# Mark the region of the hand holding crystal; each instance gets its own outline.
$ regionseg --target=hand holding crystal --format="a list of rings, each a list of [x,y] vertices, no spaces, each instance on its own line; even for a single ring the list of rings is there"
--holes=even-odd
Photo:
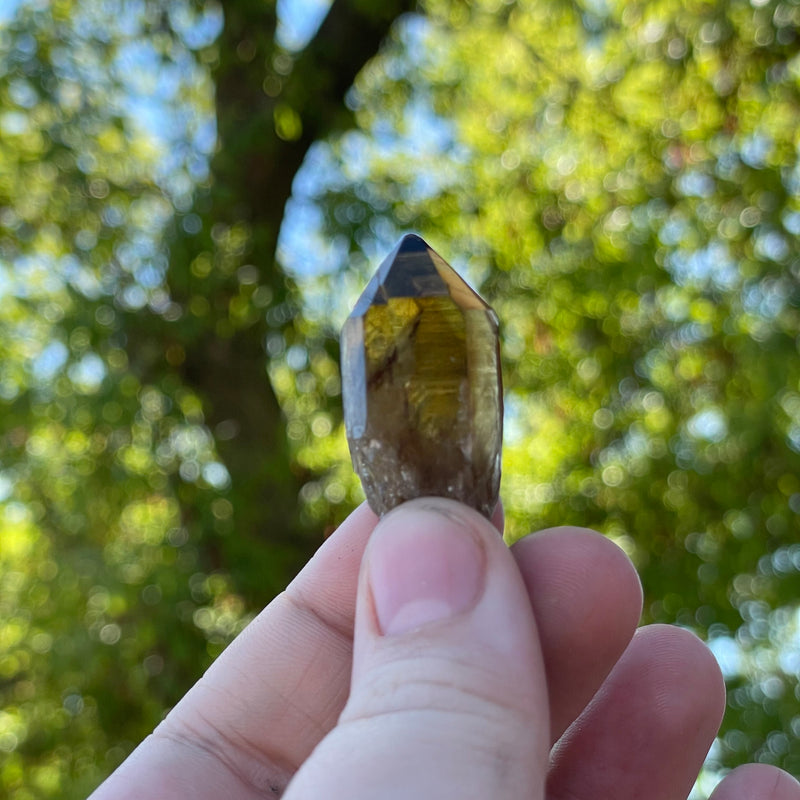
[[[259,798],[283,796],[287,800],[356,800],[500,798],[504,800],[676,800],[686,797],[718,726],[724,704],[724,688],[714,660],[702,643],[686,631],[662,625],[636,629],[642,599],[637,576],[623,552],[601,535],[578,528],[553,529],[529,536],[508,549],[492,524],[477,512],[450,500],[425,498],[402,505],[379,520],[363,505],[328,540],[290,586],[234,642],[156,730],[94,795],[95,800]],[[712,800],[800,800],[800,784],[774,767],[755,765],[734,770],[717,788]]]

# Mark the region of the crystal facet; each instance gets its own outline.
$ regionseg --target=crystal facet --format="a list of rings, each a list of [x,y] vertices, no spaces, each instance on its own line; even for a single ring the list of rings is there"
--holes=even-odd
[[[379,515],[414,497],[433,495],[458,499],[490,517],[498,499],[502,434],[502,397],[497,318],[493,310],[419,236],[406,235],[379,267],[345,324],[341,335],[342,377],[345,425],[354,468],[360,477],[369,505]]]

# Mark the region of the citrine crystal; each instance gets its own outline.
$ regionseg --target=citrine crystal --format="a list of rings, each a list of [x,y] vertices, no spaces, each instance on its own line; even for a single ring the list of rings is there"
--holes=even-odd
[[[442,496],[460,500],[490,517],[498,499],[502,434],[502,389],[499,356],[497,318],[493,310],[418,236],[407,234],[378,268],[345,324],[341,336],[342,376],[345,426],[354,467],[360,477],[369,505],[380,515],[402,502],[420,496]]]

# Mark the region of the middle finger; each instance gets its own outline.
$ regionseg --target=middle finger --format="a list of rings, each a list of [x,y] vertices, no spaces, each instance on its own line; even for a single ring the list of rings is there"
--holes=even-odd
[[[546,670],[550,702],[551,738],[554,743],[589,702],[630,642],[640,617],[642,597],[640,582],[631,562],[620,548],[601,534],[582,528],[562,527],[542,531],[528,536],[516,543],[512,549],[528,591],[539,631]]]

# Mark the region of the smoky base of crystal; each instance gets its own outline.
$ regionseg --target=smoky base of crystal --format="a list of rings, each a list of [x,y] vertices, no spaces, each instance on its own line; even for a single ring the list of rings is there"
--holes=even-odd
[[[400,449],[379,439],[363,438],[349,441],[354,468],[361,480],[367,502],[376,514],[382,515],[404,502],[420,497],[429,496],[447,497],[473,507],[489,519],[497,506],[500,481],[500,469],[499,456],[492,465],[475,464],[461,453],[443,450],[440,445],[431,443],[427,446],[402,441]]]

